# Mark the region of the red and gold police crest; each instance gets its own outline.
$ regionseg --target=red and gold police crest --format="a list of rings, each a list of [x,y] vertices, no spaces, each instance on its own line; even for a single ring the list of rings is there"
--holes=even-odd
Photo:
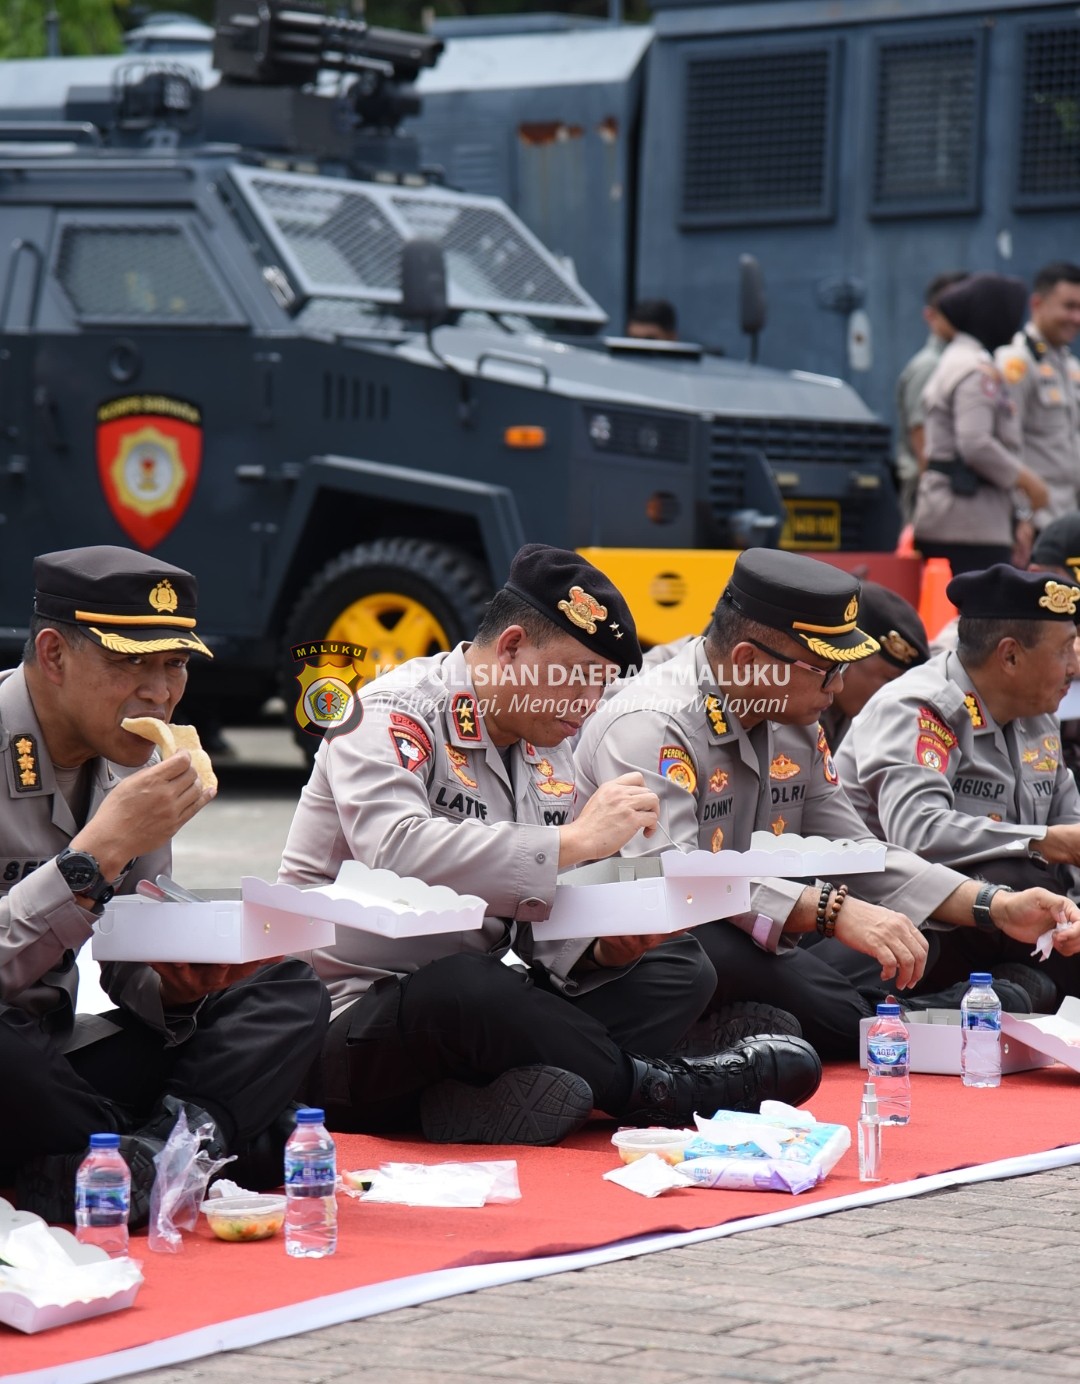
[[[165,395],[134,395],[109,401],[97,409],[96,446],[99,478],[111,512],[128,537],[145,552],[163,541],[183,516],[194,493],[201,464],[203,436],[201,414],[197,406]]]

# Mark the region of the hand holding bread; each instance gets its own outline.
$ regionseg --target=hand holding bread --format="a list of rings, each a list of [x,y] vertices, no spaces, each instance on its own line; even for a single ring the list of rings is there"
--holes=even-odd
[[[159,748],[163,761],[182,750],[188,751],[202,787],[207,791],[216,790],[217,782],[209,755],[202,747],[196,729],[192,726],[167,723],[157,717],[145,716],[134,718],[126,718],[121,721],[121,727],[154,743]]]

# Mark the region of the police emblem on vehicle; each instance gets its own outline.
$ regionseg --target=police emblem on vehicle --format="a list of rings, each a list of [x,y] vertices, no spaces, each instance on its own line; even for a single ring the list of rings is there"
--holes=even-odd
[[[194,404],[162,395],[131,395],[102,403],[97,410],[96,446],[99,480],[112,514],[125,533],[145,552],[155,548],[170,533],[184,514],[193,496],[201,465],[203,437],[201,412]]]
[[[366,647],[340,641],[317,640],[293,646],[289,651],[298,668],[295,675],[301,687],[294,711],[299,728],[314,736],[327,739],[355,728],[362,718],[362,707],[356,694],[363,680],[361,668],[368,654]]]

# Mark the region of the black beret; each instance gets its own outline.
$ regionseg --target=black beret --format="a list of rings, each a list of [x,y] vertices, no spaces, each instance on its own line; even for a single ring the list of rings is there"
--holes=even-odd
[[[151,653],[173,650],[190,650],[213,657],[196,633],[197,580],[189,572],[139,552],[116,546],[95,546],[43,554],[34,560],[34,613],[41,618],[77,625],[83,633],[106,648],[121,653]]]
[[[849,573],[805,556],[781,550],[754,548],[740,553],[721,599],[747,618],[788,634],[819,656],[834,662],[854,662],[878,652],[878,642],[858,626],[860,583]]]
[[[929,643],[926,630],[916,610],[901,596],[876,582],[862,581],[858,619],[860,624],[880,645],[879,655],[893,666],[904,670],[925,663],[929,658]]]
[[[1080,512],[1074,512],[1053,521],[1042,530],[1036,539],[1031,552],[1030,561],[1033,565],[1056,568],[1072,572],[1074,579],[1080,577]]]
[[[532,606],[554,624],[600,657],[618,665],[620,677],[641,668],[642,654],[633,617],[622,595],[605,575],[575,552],[535,543],[521,547],[512,562],[506,588]]]
[[[1010,620],[1042,620],[1080,621],[1077,604],[1080,599],[1080,585],[1038,573],[1022,571],[1007,564],[996,564],[983,571],[965,573],[953,578],[946,589],[947,597],[957,608],[962,618]]]

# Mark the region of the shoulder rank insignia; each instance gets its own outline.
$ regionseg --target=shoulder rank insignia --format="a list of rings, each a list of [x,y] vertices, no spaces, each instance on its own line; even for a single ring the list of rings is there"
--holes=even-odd
[[[477,781],[469,775],[466,769],[468,758],[466,754],[447,742],[445,746],[447,758],[452,772],[467,789],[476,789],[478,785]]]
[[[780,754],[771,761],[769,773],[771,779],[784,780],[798,775],[801,771],[801,766],[784,754]]]
[[[986,726],[986,719],[976,695],[972,692],[967,692],[964,697],[964,705],[974,729],[980,729]]]
[[[461,692],[454,696],[451,706],[451,713],[458,736],[461,740],[478,742],[482,740],[476,700],[471,693]]]
[[[717,736],[723,736],[729,733],[725,717],[723,705],[720,699],[713,695],[705,695],[704,702],[706,714],[712,732]]]
[[[1038,600],[1038,606],[1058,615],[1075,615],[1077,602],[1080,597],[1080,588],[1052,580],[1045,582],[1044,593]]]
[[[35,737],[29,734],[16,734],[12,739],[10,748],[13,762],[16,791],[22,793],[36,791],[40,788],[40,775]]]
[[[597,623],[606,620],[608,612],[606,607],[579,586],[575,585],[570,588],[569,599],[558,601],[558,608],[573,624],[591,634],[597,633]]]
[[[672,783],[690,793],[695,793],[697,785],[697,771],[690,754],[680,746],[666,745],[660,748],[658,772]]]

